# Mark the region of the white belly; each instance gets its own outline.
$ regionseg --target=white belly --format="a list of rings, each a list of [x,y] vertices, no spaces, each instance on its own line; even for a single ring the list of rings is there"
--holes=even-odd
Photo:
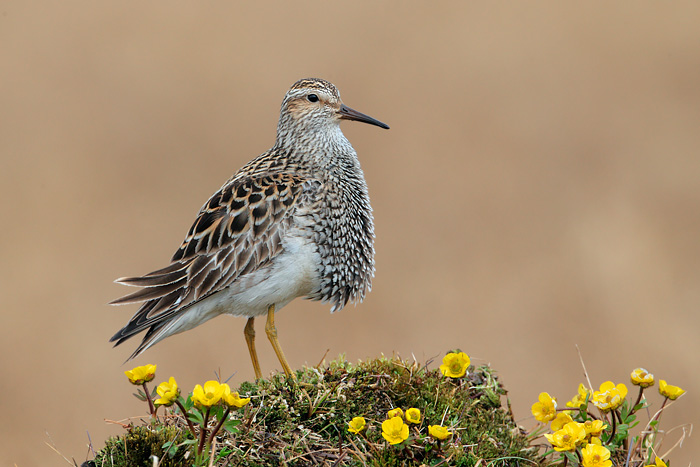
[[[308,241],[300,237],[288,235],[284,245],[284,250],[264,267],[236,280],[231,286],[189,307],[178,319],[174,320],[162,330],[162,335],[158,340],[193,328],[221,314],[251,317],[266,314],[269,306],[274,304],[276,312],[295,298],[306,296],[320,287],[320,279],[317,266],[321,263],[320,255]]]
[[[226,290],[217,295],[221,295],[227,313],[237,316],[257,316],[266,313],[269,306],[274,304],[277,311],[295,298],[307,296],[314,290],[320,288],[320,278],[318,272],[319,265],[321,261],[320,256],[314,248],[297,237],[292,237],[291,242],[286,242],[284,252],[275,258],[271,264],[248,275]]]

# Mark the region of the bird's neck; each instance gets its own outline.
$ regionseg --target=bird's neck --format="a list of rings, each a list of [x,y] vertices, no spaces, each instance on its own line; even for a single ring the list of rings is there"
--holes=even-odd
[[[359,170],[359,164],[356,153],[347,139],[342,132],[339,125],[333,122],[327,125],[309,125],[305,126],[301,124],[291,125],[281,119],[278,128],[276,141],[273,151],[287,154],[290,159],[294,160],[302,167],[309,167],[312,171],[324,173],[340,170],[344,171],[355,169]]]

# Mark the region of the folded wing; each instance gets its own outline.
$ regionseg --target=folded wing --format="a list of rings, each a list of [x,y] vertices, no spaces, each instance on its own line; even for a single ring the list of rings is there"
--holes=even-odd
[[[118,345],[139,332],[149,329],[142,342],[133,354],[132,358],[156,341],[158,331],[171,320],[175,319],[191,305],[226,288],[240,277],[254,271],[263,266],[282,251],[282,240],[290,224],[305,182],[303,178],[282,174],[272,174],[258,177],[234,178],[213,195],[200,211],[181,246],[174,255],[169,266],[139,277],[120,278],[115,282],[144,288],[110,303],[115,305],[133,303],[143,303],[139,309],[126,325],[109,340]]]

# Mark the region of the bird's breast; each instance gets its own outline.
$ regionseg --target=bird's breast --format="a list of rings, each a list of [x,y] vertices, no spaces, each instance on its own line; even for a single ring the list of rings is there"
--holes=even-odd
[[[337,311],[350,301],[356,302],[362,300],[371,287],[371,283],[374,272],[374,232],[372,212],[364,179],[358,177],[356,185],[343,187],[337,190],[328,190],[316,209],[317,215],[313,216],[313,243],[317,249],[320,259],[319,273],[321,277],[320,288],[315,290],[310,298],[332,303],[332,311]]]

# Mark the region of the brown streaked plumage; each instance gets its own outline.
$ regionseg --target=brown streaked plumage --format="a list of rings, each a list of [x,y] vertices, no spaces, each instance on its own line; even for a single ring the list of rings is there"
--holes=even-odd
[[[254,341],[254,317],[267,313],[266,331],[285,373],[292,374],[278,343],[273,314],[296,297],[303,297],[332,303],[331,311],[339,310],[349,301],[360,301],[370,289],[374,272],[373,221],[366,184],[356,153],[339,128],[340,119],[356,120],[389,129],[387,125],[345,106],[334,84],[318,79],[303,79],[293,85],[283,100],[275,145],[243,167],[206,202],[168,266],[140,277],[122,278],[116,282],[143,289],[111,302],[115,304],[142,303],[127,325],[110,339],[117,345],[146,329],[145,337],[130,358],[135,357],[162,339],[194,327],[222,313],[249,317],[244,332],[257,378],[261,377]]]

